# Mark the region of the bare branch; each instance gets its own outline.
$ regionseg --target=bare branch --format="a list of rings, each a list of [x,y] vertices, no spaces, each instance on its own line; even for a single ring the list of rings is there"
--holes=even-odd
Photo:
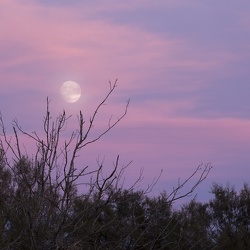
[[[170,202],[168,203],[173,203],[174,201],[179,200],[183,198],[188,196],[193,193],[196,188],[197,188],[199,184],[205,180],[209,173],[212,168],[211,163],[207,163],[204,167],[204,169],[202,169],[202,164],[198,166],[194,172],[186,179],[182,182],[181,183],[179,178],[178,182],[178,186],[173,188],[173,191],[168,195],[167,200]],[[198,171],[202,171],[198,179],[192,186],[188,191],[181,195],[179,193],[184,186],[187,185],[188,182],[195,177],[198,172]]]

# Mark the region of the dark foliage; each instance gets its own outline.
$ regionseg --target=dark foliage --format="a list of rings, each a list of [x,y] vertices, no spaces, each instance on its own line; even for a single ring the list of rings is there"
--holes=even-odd
[[[13,166],[13,172],[9,171],[7,166],[1,161],[0,182],[1,186],[0,219],[1,226],[0,239],[0,249],[198,249],[250,249],[250,190],[247,184],[237,193],[234,188],[228,185],[224,187],[215,183],[212,189],[215,198],[206,203],[200,203],[194,199],[184,205],[178,210],[173,209],[172,204],[168,199],[167,193],[163,193],[157,197],[150,197],[143,191],[136,191],[132,189],[117,188],[108,183],[101,196],[98,190],[79,195],[75,192],[71,194],[71,199],[68,205],[70,209],[60,210],[62,195],[47,183],[43,184],[39,181],[39,176],[36,164],[26,158],[23,158]]]

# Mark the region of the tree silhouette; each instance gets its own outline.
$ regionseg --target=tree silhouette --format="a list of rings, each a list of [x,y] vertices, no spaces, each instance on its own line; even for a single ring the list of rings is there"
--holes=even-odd
[[[62,133],[66,127],[66,123],[71,117],[63,110],[54,121],[52,118],[49,107],[50,102],[48,98],[46,111],[43,122],[43,136],[35,132],[25,132],[16,120],[13,121],[13,137],[8,137],[2,116],[0,116],[1,137],[0,152],[0,244],[0,249],[172,249],[179,236],[174,231],[178,224],[177,218],[171,209],[174,202],[193,193],[195,189],[207,176],[211,168],[210,164],[200,166],[185,180],[181,182],[168,194],[163,192],[159,197],[150,198],[148,195],[158,180],[156,177],[147,188],[140,190],[135,190],[142,179],[143,172],[139,174],[138,178],[131,187],[124,188],[122,178],[129,164],[120,166],[118,155],[114,162],[113,168],[110,172],[104,171],[104,162],[99,162],[97,169],[92,169],[88,166],[78,166],[76,160],[82,150],[100,139],[118,124],[128,112],[129,100],[126,104],[124,111],[118,119],[114,120],[110,117],[107,121],[107,126],[93,138],[91,135],[96,119],[106,102],[117,86],[117,79],[114,84],[110,83],[108,92],[96,108],[87,123],[80,110],[78,117],[78,128],[72,132],[68,140],[63,140]],[[20,135],[29,137],[36,145],[35,154],[29,155],[20,145]],[[196,177],[197,179],[188,191],[184,194],[180,192],[185,185]]]

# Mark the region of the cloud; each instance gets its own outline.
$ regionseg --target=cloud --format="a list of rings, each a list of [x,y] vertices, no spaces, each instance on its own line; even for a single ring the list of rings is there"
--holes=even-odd
[[[12,43],[11,47],[17,47],[14,51],[15,55],[8,53],[10,59],[16,58],[9,63],[23,64],[28,63],[32,64],[32,60],[39,60],[45,64],[45,62],[56,70],[65,70],[67,67],[76,71],[81,71],[80,67],[92,72],[97,69],[103,71],[98,74],[109,74],[115,71],[123,73],[129,71],[130,78],[147,75],[145,70],[153,71],[159,68],[201,68],[199,67],[208,68],[211,63],[189,58],[178,58],[178,55],[184,55],[186,45],[181,40],[169,38],[163,39],[155,35],[130,26],[120,25],[99,20],[91,20],[79,19],[79,13],[75,10],[70,11],[66,8],[61,8],[32,5],[13,4],[11,5],[6,5],[4,18],[7,28],[3,29],[3,33],[1,47],[5,47],[8,52],[10,51],[9,41]],[[3,66],[8,67],[8,59]],[[154,68],[151,67],[153,62]],[[4,38],[8,37],[8,41]]]
[[[14,1],[2,4],[3,15],[2,32],[0,43],[2,59],[0,63],[3,81],[2,87],[7,91],[11,88],[17,91],[24,88],[28,90],[36,89],[44,93],[44,97],[50,95],[55,99],[60,83],[71,78],[80,82],[93,101],[97,101],[108,86],[107,81],[119,77],[119,89],[118,96],[123,100],[131,96],[133,105],[140,107],[149,101],[148,112],[154,112],[162,107],[173,107],[171,112],[177,111],[175,115],[201,115],[200,107],[209,109],[205,114],[216,112],[216,108],[206,96],[209,89],[212,96],[217,88],[220,97],[222,83],[218,83],[217,78],[223,74],[231,77],[230,70],[242,55],[226,50],[211,49],[208,42],[199,47],[191,36],[174,36],[166,31],[164,36],[146,29],[141,29],[137,19],[132,25],[127,20],[120,24],[98,14],[114,10],[113,17],[117,9],[125,15],[129,12],[149,9],[155,5],[148,1],[142,6],[142,2],[131,2],[131,4],[117,3],[110,5],[101,4],[97,5],[87,4],[85,9],[78,0],[70,5],[58,4],[49,6],[46,2]],[[181,9],[183,4],[179,2],[174,4],[167,3],[160,4],[164,11],[168,7],[172,9]],[[190,16],[198,7],[192,6],[186,15]],[[158,4],[152,11],[159,10]],[[210,7],[202,4],[202,9]],[[217,99],[215,103],[221,105]],[[80,8],[75,8],[76,4]],[[119,105],[120,100],[116,100]]]
[[[228,170],[231,174],[238,161],[242,161],[240,165],[241,171],[245,170],[244,164],[250,160],[247,159],[249,144],[249,85],[249,34],[248,30],[249,16],[243,5],[237,3],[237,7],[225,1],[220,2],[220,8],[211,2],[188,3],[181,1],[102,1],[51,1],[19,1],[11,0],[0,3],[1,21],[0,53],[1,87],[1,106],[9,121],[16,116],[22,125],[30,131],[38,129],[45,110],[45,100],[48,95],[51,99],[51,110],[55,115],[64,108],[68,114],[77,114],[81,108],[87,121],[93,110],[109,89],[108,80],[118,79],[118,86],[114,94],[103,108],[95,128],[99,129],[106,125],[106,121],[112,113],[115,120],[122,111],[127,98],[131,99],[128,115],[111,133],[93,147],[90,156],[95,154],[106,155],[111,158],[117,154],[125,155],[124,161],[133,159],[135,164],[131,171],[131,177],[134,170],[145,166],[145,175],[149,178],[164,168],[163,182],[177,176],[186,177],[200,162],[211,161],[217,166],[213,176],[221,178],[221,171]],[[70,106],[62,101],[58,91],[65,80],[73,80],[81,84],[83,95],[80,101]],[[70,129],[75,128],[77,119],[66,127]]]

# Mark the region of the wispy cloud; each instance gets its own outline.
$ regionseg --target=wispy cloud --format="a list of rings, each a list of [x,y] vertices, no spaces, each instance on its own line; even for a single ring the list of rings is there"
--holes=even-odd
[[[211,2],[187,3],[183,1],[107,1],[24,1],[11,0],[0,3],[0,31],[1,108],[9,120],[16,117],[30,130],[39,125],[43,115],[47,96],[51,97],[51,107],[55,113],[64,108],[70,113],[76,114],[81,108],[88,119],[91,112],[109,88],[108,81],[118,78],[118,88],[103,110],[104,114],[98,121],[97,128],[106,124],[104,119],[114,113],[114,118],[119,115],[127,99],[132,98],[128,114],[124,120],[111,135],[107,137],[108,143],[104,140],[95,146],[95,152],[110,154],[120,152],[133,159],[138,166],[144,166],[148,176],[162,168],[166,168],[167,174],[162,177],[167,180],[169,175],[173,176],[186,175],[190,170],[188,166],[193,166],[202,161],[214,161],[219,168],[225,169],[227,164],[231,172],[236,161],[242,161],[240,168],[245,171],[245,166],[250,160],[245,156],[249,143],[249,101],[248,94],[250,90],[249,79],[249,12],[244,3],[230,4],[225,0],[215,4]],[[67,80],[75,80],[81,85],[83,93],[81,100],[73,105],[64,104],[59,95],[59,89],[62,82]],[[216,170],[214,176],[221,176],[221,170]],[[73,123],[67,128],[75,128]]]

